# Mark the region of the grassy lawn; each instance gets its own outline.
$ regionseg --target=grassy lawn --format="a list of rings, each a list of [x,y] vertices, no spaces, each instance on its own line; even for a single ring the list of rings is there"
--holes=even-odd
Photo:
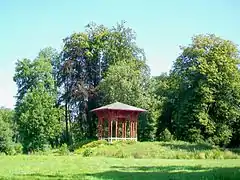
[[[233,149],[223,149],[205,144],[193,143],[189,143],[180,141],[166,142],[115,142],[112,144],[102,141],[92,141],[94,142],[87,143],[79,148],[75,150],[75,154],[79,154],[84,156],[97,157],[101,156],[102,157],[128,158],[145,159],[156,159],[154,158],[161,159],[240,159],[240,152],[237,151],[240,149],[235,149],[233,152]]]
[[[98,179],[107,180],[113,179],[140,180],[145,179],[150,180],[154,179],[169,180],[187,179],[191,180],[195,179],[208,180],[218,179],[223,180],[225,179],[230,180],[236,180],[240,179],[240,159],[216,160],[183,160],[177,159],[173,160],[167,159],[137,159],[129,158],[123,159],[117,158],[95,157],[82,157],[77,155],[67,156],[54,156],[21,155],[17,156],[0,156],[0,179],[85,179],[100,180]]]

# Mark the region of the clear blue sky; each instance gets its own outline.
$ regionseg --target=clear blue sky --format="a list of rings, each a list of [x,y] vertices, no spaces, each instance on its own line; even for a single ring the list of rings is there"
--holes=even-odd
[[[149,65],[153,75],[158,75],[162,72],[167,72],[171,67],[172,63],[180,53],[179,49],[179,45],[186,45],[190,43],[193,35],[201,33],[212,33],[240,44],[240,25],[239,21],[240,13],[240,1],[236,0],[117,0],[74,0],[43,0],[39,1],[23,0],[0,0],[0,68],[0,106],[13,107],[15,103],[14,95],[16,94],[16,87],[12,79],[14,73],[15,63],[17,59],[26,58],[34,58],[41,48],[49,46],[60,49],[62,45],[62,39],[74,32],[79,32],[84,30],[84,26],[91,21],[111,27],[122,20],[127,20],[127,25],[135,30],[137,34],[137,42],[139,46],[145,49]]]

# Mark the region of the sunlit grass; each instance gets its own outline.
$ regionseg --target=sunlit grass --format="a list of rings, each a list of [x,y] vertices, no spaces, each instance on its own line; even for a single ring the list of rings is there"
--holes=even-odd
[[[128,158],[124,159],[116,158],[92,157],[83,157],[74,155],[72,156],[48,156],[20,155],[18,156],[4,156],[0,157],[0,179],[75,179],[88,179],[96,180],[103,179],[101,180],[118,179],[149,179],[147,180],[156,179],[190,179],[207,179],[211,180],[216,179],[239,179],[240,175],[240,160],[184,160],[140,159],[136,159]]]
[[[92,156],[90,157],[99,156],[109,157],[126,158],[147,158],[170,159],[240,159],[240,156],[238,152],[234,152],[228,149],[223,149],[209,145],[205,144],[190,143],[178,141],[168,142],[115,142],[112,144],[102,141],[94,141],[89,143],[88,143],[75,150],[75,154],[80,154],[84,156]]]

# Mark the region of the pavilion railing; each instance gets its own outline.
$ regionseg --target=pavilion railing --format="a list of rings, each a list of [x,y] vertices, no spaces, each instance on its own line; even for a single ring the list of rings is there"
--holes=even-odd
[[[105,138],[101,138],[100,140],[106,140],[110,142],[115,141],[126,140],[130,140],[137,141],[137,138],[128,138],[114,137],[109,137]]]

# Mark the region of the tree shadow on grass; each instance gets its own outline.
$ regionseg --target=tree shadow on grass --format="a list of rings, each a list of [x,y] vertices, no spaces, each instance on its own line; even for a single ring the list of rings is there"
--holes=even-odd
[[[88,176],[94,177],[98,179],[102,179],[106,180],[113,179],[121,179],[138,180],[138,179],[145,180],[143,179],[152,180],[158,180],[156,179],[163,180],[193,180],[198,179],[198,180],[202,179],[207,180],[239,180],[240,178],[240,169],[239,167],[227,168],[212,168],[208,169],[206,168],[202,168],[199,166],[170,166],[166,167],[127,167],[129,168],[123,167],[113,167],[118,169],[110,171],[100,173],[88,174]]]
[[[62,174],[50,175],[38,173],[36,174],[31,174],[17,175],[16,179],[74,179],[78,179],[82,180],[87,179],[118,180],[118,179],[125,180],[138,180],[138,179],[142,180],[146,179],[147,180],[188,180],[229,180],[240,180],[240,167],[224,168],[204,168],[200,166],[160,166],[162,167],[156,166],[143,166],[145,167],[133,166],[129,167],[113,166],[112,170],[98,173],[77,174],[61,175]]]

